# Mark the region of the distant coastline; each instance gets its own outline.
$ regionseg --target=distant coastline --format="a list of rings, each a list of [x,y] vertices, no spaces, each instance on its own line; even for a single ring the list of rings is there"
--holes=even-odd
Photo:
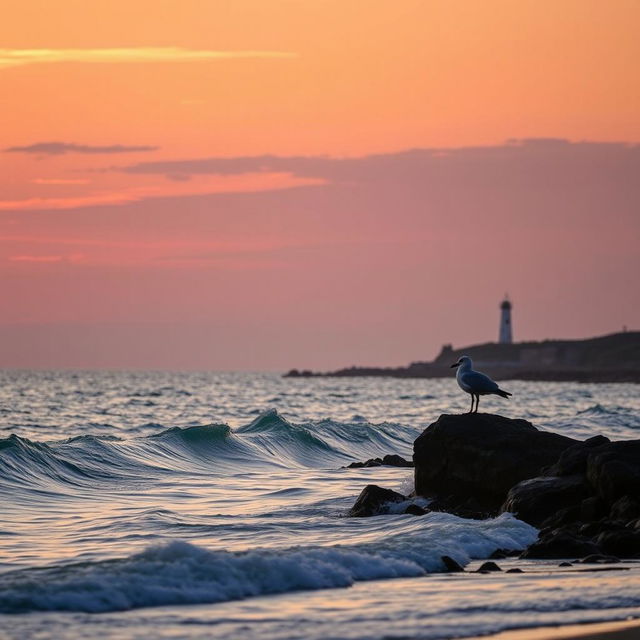
[[[629,382],[640,383],[640,331],[628,331],[582,340],[551,340],[514,343],[509,344],[487,343],[455,349],[450,345],[444,345],[439,354],[433,361],[416,361],[406,366],[394,367],[375,367],[353,366],[327,372],[316,372],[309,370],[292,369],[283,375],[288,378],[311,377],[384,377],[407,378],[438,378],[451,376],[450,365],[462,355],[470,355],[476,367],[498,380],[512,379],[547,381],[604,382]]]

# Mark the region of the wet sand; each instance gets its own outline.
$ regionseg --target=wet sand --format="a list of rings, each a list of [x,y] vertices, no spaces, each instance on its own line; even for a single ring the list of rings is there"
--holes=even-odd
[[[640,640],[640,619],[635,619],[616,622],[594,623],[572,625],[557,627],[546,627],[506,631],[498,634],[467,639],[468,640],[601,640]]]

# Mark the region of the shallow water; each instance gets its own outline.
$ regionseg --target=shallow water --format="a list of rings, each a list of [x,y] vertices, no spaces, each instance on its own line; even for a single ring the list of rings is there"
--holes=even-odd
[[[635,571],[565,576],[561,578],[510,580],[507,590],[494,588],[502,582],[476,576],[475,581],[443,575],[440,555],[447,554],[465,564],[500,547],[521,548],[536,538],[536,530],[508,515],[479,523],[436,512],[423,517],[392,515],[361,519],[343,517],[364,485],[374,483],[408,493],[412,487],[412,470],[391,468],[344,470],[347,463],[393,452],[410,458],[413,439],[440,414],[467,411],[467,399],[452,380],[334,379],[285,379],[271,374],[4,372],[0,372],[0,616],[6,633],[61,637],[190,637],[452,637],[526,625],[624,618],[640,606],[640,585]],[[637,438],[640,431],[640,386],[627,384],[594,385],[505,381],[514,399],[482,398],[482,410],[530,419],[537,426],[583,439],[600,432],[614,439]]]

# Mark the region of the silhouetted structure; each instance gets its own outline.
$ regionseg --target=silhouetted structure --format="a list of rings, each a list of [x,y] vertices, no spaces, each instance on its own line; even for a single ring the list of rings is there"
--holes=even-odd
[[[501,311],[499,335],[499,343],[504,344],[510,344],[513,342],[511,314],[512,304],[506,295],[500,306]]]

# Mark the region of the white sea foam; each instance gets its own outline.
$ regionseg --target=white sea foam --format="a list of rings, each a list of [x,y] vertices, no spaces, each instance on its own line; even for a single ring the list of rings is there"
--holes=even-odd
[[[447,554],[464,565],[473,557],[485,557],[498,547],[522,548],[534,540],[537,534],[534,528],[506,514],[492,520],[472,521],[445,514],[434,514],[424,518],[421,528],[411,535],[381,535],[377,541],[368,544],[325,547],[297,547],[281,550],[260,549],[242,553],[212,551],[181,541],[151,547],[126,559],[13,572],[0,576],[0,613],[15,613],[39,610],[101,612],[162,605],[211,603],[267,594],[328,588],[348,587],[357,581],[419,576],[444,570],[441,556]]]

